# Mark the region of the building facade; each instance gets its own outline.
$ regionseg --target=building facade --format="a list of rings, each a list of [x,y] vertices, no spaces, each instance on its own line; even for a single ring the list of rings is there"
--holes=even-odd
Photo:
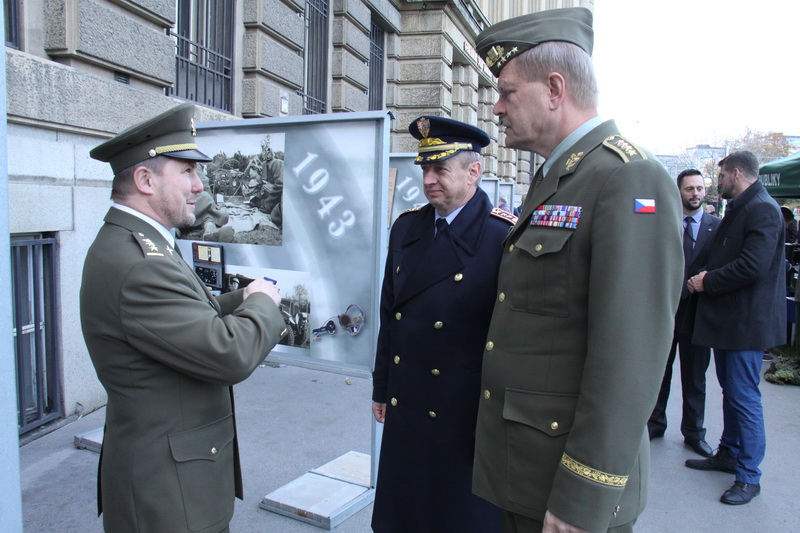
[[[53,420],[96,409],[105,404],[105,394],[95,375],[81,335],[78,313],[78,296],[83,259],[110,203],[111,174],[108,165],[89,159],[88,150],[119,131],[188,99],[198,103],[197,121],[386,109],[393,114],[391,152],[414,152],[417,144],[405,128],[419,114],[445,115],[480,126],[493,138],[484,158],[485,174],[516,182],[524,193],[535,165],[529,154],[507,149],[492,107],[496,99],[495,81],[473,49],[475,36],[492,22],[540,9],[593,5],[588,0],[442,0],[4,0],[6,46],[9,206],[13,280],[14,330],[21,435]]]

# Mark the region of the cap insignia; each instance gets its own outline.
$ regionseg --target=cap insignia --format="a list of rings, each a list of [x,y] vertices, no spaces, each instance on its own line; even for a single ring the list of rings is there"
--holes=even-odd
[[[504,48],[498,45],[494,45],[488,52],[486,57],[485,62],[490,69],[502,56],[504,52]]]
[[[419,141],[419,147],[424,147],[441,145],[446,144],[444,141],[438,138],[424,138]]]
[[[574,153],[571,154],[566,163],[565,167],[567,171],[571,171],[584,155],[584,152],[580,152],[576,154]]]
[[[422,118],[417,121],[417,127],[419,131],[423,138],[427,138],[430,132],[430,122],[428,118]]]
[[[191,134],[194,138],[196,135],[196,131],[193,118],[190,119]]]

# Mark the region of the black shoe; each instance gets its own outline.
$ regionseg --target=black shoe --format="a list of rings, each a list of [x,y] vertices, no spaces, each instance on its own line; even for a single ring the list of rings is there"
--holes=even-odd
[[[760,484],[749,484],[737,481],[735,481],[734,485],[724,493],[720,499],[721,502],[731,505],[741,505],[749,503],[752,499],[760,493]]]
[[[711,457],[713,454],[713,450],[704,439],[692,440],[685,439],[685,444],[698,454],[704,457]]]
[[[728,448],[720,447],[715,455],[702,460],[691,459],[686,461],[685,465],[690,468],[707,471],[718,471],[735,474],[737,470],[738,461],[729,455]]]
[[[653,440],[657,438],[663,438],[665,433],[665,431],[661,430],[663,431],[649,431],[649,440]]]

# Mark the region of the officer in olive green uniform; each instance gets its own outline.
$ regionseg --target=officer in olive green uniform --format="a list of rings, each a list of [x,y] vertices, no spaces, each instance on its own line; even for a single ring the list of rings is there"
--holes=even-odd
[[[593,36],[591,12],[581,7],[541,12],[501,22],[478,35],[476,48],[497,77],[500,97],[493,111],[502,118],[508,146],[534,151],[547,159],[538,172],[516,225],[505,240],[494,310],[483,357],[482,398],[478,414],[473,491],[504,509],[505,531],[541,531],[542,526],[567,528],[571,531],[629,531],[646,502],[649,450],[646,423],[657,396],[670,343],[683,273],[679,199],[675,185],[661,165],[619,133],[613,121],[603,122],[597,117],[595,80],[591,68],[566,69],[563,65],[581,62],[590,68]],[[545,59],[542,74],[531,78],[528,58],[551,53],[562,61]]]
[[[285,325],[275,301],[281,299],[272,284],[262,280],[253,288],[213,297],[179,254],[169,230],[180,222],[193,222],[194,202],[203,187],[194,170],[196,161],[209,161],[194,144],[193,104],[183,104],[125,131],[91,151],[92,158],[110,162],[115,174],[112,196],[115,202],[86,258],[80,295],[82,330],[97,374],[108,395],[106,422],[98,479],[98,503],[106,531],[117,533],[137,532],[208,533],[226,532],[233,513],[234,496],[242,497],[231,386],[249,376],[280,338]]]

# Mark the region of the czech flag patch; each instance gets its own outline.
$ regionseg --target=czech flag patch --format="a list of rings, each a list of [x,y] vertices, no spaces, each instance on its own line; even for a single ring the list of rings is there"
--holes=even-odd
[[[656,203],[655,199],[651,198],[637,198],[634,202],[634,214],[656,214]]]

